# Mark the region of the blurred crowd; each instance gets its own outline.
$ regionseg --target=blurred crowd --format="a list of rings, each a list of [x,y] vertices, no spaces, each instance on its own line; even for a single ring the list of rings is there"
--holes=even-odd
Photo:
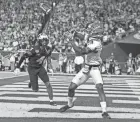
[[[140,30],[140,0],[56,0],[58,3],[54,14],[47,26],[45,32],[49,37],[50,41],[54,41],[54,40],[58,42],[58,47],[60,48],[59,55],[59,71],[64,72],[73,72],[75,68],[77,73],[78,69],[79,70],[82,65],[82,62],[75,67],[76,61],[83,57],[79,57],[79,59],[70,58],[73,53],[74,53],[71,48],[67,43],[68,38],[67,37],[68,33],[74,30],[78,31],[82,33],[86,33],[90,34],[95,33],[95,28],[99,25],[101,25],[103,30],[103,37],[102,39],[104,43],[115,41],[126,37],[130,34]],[[42,3],[46,10],[50,9],[52,0],[0,0],[0,50],[6,51],[10,51],[15,52],[20,49],[30,49],[36,36],[37,32],[41,26],[42,18],[44,14],[40,8],[40,3]]]
[[[72,30],[76,30],[85,33],[92,33],[98,24],[102,24],[104,31],[104,35],[103,40],[104,42],[113,41],[123,38],[129,34],[136,31],[140,28],[140,1],[138,0],[82,0],[58,0],[58,4],[54,15],[50,21],[47,28],[46,27],[46,32],[49,36],[50,40],[58,41],[60,45],[67,43],[67,33]],[[51,7],[51,0],[0,0],[0,50],[11,51],[21,49],[30,48],[36,35],[36,34],[40,27],[43,14],[39,6],[40,3],[44,3],[46,10]]]

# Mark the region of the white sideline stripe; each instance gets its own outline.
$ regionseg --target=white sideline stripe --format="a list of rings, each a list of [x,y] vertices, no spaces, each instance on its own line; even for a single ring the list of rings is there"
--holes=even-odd
[[[79,89],[95,89],[95,85],[82,85],[77,88]],[[0,87],[1,89],[6,88],[10,89],[11,88],[16,87],[18,86],[16,85],[5,85]],[[62,85],[61,87],[58,85],[59,86],[55,85],[57,86],[53,86],[53,88],[63,88],[61,89],[65,88],[68,88],[69,85]],[[45,85],[44,86],[40,86],[40,87],[44,87]],[[20,85],[17,87],[21,87]],[[19,89],[20,89],[20,88],[16,88]],[[21,88],[21,90],[22,89],[24,88]],[[27,86],[26,87],[27,89]]]
[[[27,74],[19,75],[18,76],[13,73],[14,76],[5,77],[1,78],[0,79],[6,79],[15,78],[23,76],[27,76]]]
[[[117,84],[123,85],[124,83],[124,85],[127,84],[128,81],[128,83],[133,83],[131,84],[136,83],[138,83],[139,85],[140,81],[132,81],[134,80],[130,81],[128,80],[127,79],[127,83],[126,81],[116,81],[118,82],[110,81],[104,81],[105,85],[106,83]],[[68,83],[68,84],[72,81],[65,81],[61,80],[63,81],[58,81],[58,80],[57,78],[55,82],[54,79],[50,79],[50,82],[53,83]],[[23,82],[21,83],[23,84],[25,84],[29,83],[29,80]],[[44,83],[40,80],[39,79],[39,83],[43,84]],[[16,82],[18,83],[13,83],[16,84],[20,84],[21,82]],[[87,83],[93,83],[91,80],[91,82],[87,81]]]
[[[129,86],[126,84],[113,84],[113,86]],[[140,84],[130,84],[132,88],[134,86],[139,86],[140,88]]]
[[[102,118],[101,115],[101,113],[94,113],[94,111],[101,111],[101,108],[99,107],[75,106],[72,108],[70,109],[74,110],[78,110],[82,111],[83,110],[88,112],[89,111],[93,111],[93,113],[79,113],[75,112],[73,113],[65,112],[67,113],[51,112],[27,112],[35,108],[52,109],[58,109],[63,106],[52,106],[44,104],[29,104],[7,103],[0,103],[0,117],[7,117],[12,118],[27,117],[31,118],[32,117],[52,118]],[[109,115],[110,113],[111,118],[126,119],[140,119],[140,109],[128,108],[118,108],[108,107]],[[111,113],[112,111],[115,112],[126,112],[124,113]]]
[[[104,90],[117,90],[122,91],[120,90],[125,91],[132,90],[140,92],[140,89],[136,89],[128,88],[123,89],[125,88],[104,88]]]
[[[4,95],[5,93],[3,90],[1,93],[0,91],[0,95]]]
[[[126,83],[126,80],[127,80],[127,82],[132,83],[140,83],[140,81],[136,80],[137,81],[133,80],[129,81],[130,80],[125,79],[125,80],[123,79],[122,79],[118,81],[112,81],[114,80],[108,81],[104,80],[104,83],[109,83],[118,84],[118,83],[122,84]]]
[[[114,85],[110,86],[112,85],[108,86],[109,87],[114,88],[112,87],[119,88],[139,88],[140,86],[134,86],[130,85],[132,86],[127,85],[123,86],[112,86]],[[105,88],[106,88],[105,84],[104,87]]]
[[[28,86],[26,85],[18,85],[10,84],[12,85],[6,85],[0,87],[2,88],[28,88]],[[41,86],[43,85],[40,85],[39,88],[45,88],[45,85]],[[64,87],[69,85],[67,84],[62,84],[63,87],[64,85]],[[61,85],[61,84],[60,83],[60,85]],[[53,86],[53,85],[52,84],[52,86]],[[56,84],[56,86],[57,86],[57,85]]]
[[[119,91],[117,90],[122,91],[120,90],[125,91],[132,90],[136,91],[140,91],[140,89],[136,89],[132,88],[134,89],[130,88],[108,88],[104,87],[105,90],[114,90],[112,91],[116,90]],[[2,86],[4,87],[0,87],[0,90],[29,90],[29,87],[28,89],[26,85],[26,89],[24,88],[15,88],[11,87],[13,88]],[[87,90],[91,89],[95,90],[96,89],[94,85],[93,87],[92,85],[92,88],[90,88],[91,86],[88,87],[89,86],[85,86],[83,85],[81,86],[77,89],[81,89],[82,91],[82,89]],[[53,86],[53,89],[57,88],[61,89],[66,88],[68,89],[68,85],[67,87],[65,86],[63,87]]]
[[[132,95],[122,95],[110,94],[106,94],[107,97],[113,97],[114,98],[118,97],[125,98],[123,97],[130,98],[135,98],[139,97],[135,95],[136,96]],[[5,99],[9,100],[13,100],[11,99],[17,100],[21,100],[22,99],[24,100],[31,99],[29,98],[26,99],[26,97],[10,97],[4,96],[6,97],[0,96],[0,100],[4,99],[7,100]],[[29,94],[34,95],[47,95],[47,93],[43,93],[29,92],[15,92],[14,94],[20,94],[25,95]],[[88,94],[84,95],[86,94],[76,93],[75,97],[76,95],[76,97],[83,96],[94,97],[98,97],[98,94]],[[54,93],[55,96],[60,96],[60,95],[63,96],[67,96],[67,93]],[[12,92],[5,92],[5,94],[12,94],[14,93]],[[58,97],[60,98],[62,97]]]
[[[50,82],[53,83],[68,83],[68,85],[71,81],[66,80],[65,82],[65,80],[59,81],[58,80],[58,79],[53,80],[55,79],[50,79]],[[105,85],[107,83],[116,84],[120,83],[121,84],[126,84],[126,83],[125,79],[124,81],[116,81],[118,82],[110,81],[106,81],[104,80]],[[139,81],[135,81],[131,80],[133,81],[128,81],[126,82],[135,83],[140,83]],[[93,81],[92,80],[88,80],[87,83],[93,83]],[[25,83],[29,83],[29,80],[25,81],[23,82]],[[43,83],[42,84],[44,83],[40,80],[39,79],[39,83]],[[19,83],[15,83],[13,84],[17,84]]]
[[[107,94],[113,93],[112,94],[114,93],[119,94],[125,94],[134,95],[132,94],[140,95],[140,92],[134,92],[136,93],[130,92],[117,91],[113,91],[109,90],[104,92]],[[97,91],[93,91],[83,90],[77,89],[76,92],[77,95],[77,92],[82,93],[93,93],[93,94],[97,93]],[[16,91],[15,93],[13,89],[11,92],[10,92],[6,90],[4,91],[0,92],[0,96],[2,94],[8,93],[6,94],[16,94]],[[53,89],[54,92],[65,92],[63,93],[68,92],[68,89],[60,89],[62,90],[57,89]],[[46,95],[46,89],[41,89],[38,91],[45,91],[45,93],[40,93],[40,92],[34,93],[36,92],[30,92],[30,94],[34,94],[32,93],[38,94],[39,93],[40,95],[44,95],[42,94]],[[4,92],[6,93],[1,93]],[[25,91],[24,94],[26,93]],[[17,93],[19,93],[18,91]],[[29,92],[28,91],[28,93],[29,93]]]
[[[49,99],[46,95],[46,97],[41,97],[33,98],[29,97],[31,98],[25,97],[1,97],[0,95],[0,100],[11,100],[24,101],[49,101]],[[54,101],[67,101],[67,97],[56,97],[55,96]]]
[[[133,92],[136,96],[137,94],[136,89],[134,89],[130,88],[132,89]],[[126,81],[131,88],[131,82],[130,84],[130,82],[127,81],[133,81],[131,80],[126,80]],[[138,96],[137,96],[139,100],[140,100],[140,97]],[[135,82],[134,84],[136,84]]]
[[[113,87],[118,88],[131,88],[129,87],[134,88],[139,88],[140,86],[136,86],[138,85],[134,86],[130,85],[131,86],[127,85],[129,86],[123,86],[109,85],[104,85],[104,88],[115,88]],[[14,85],[5,85],[0,87],[3,88],[14,88],[12,87],[18,88],[22,87],[26,88],[29,86],[25,85],[16,85],[12,84]],[[95,89],[95,85],[81,85],[81,87],[80,85],[78,89],[83,88],[89,88],[87,89],[91,88],[89,89]],[[59,86],[68,88],[69,86],[69,84],[52,84],[53,87],[58,87],[56,86],[60,87]],[[45,88],[45,84],[44,86],[40,86],[38,87]]]
[[[23,88],[4,88],[0,87],[0,90],[5,90],[5,91],[9,90],[13,91],[22,90],[26,90]]]
[[[140,101],[136,101],[128,100],[112,100],[113,103],[119,103],[123,104],[121,103],[126,104],[140,104]]]
[[[63,105],[51,106],[47,104],[33,104],[17,103],[8,103],[0,102],[0,109],[1,107],[0,111],[5,110],[11,109],[15,110],[15,111],[19,109],[24,110],[28,110],[28,111],[35,108],[41,108],[56,109],[60,109],[62,106]],[[140,113],[140,109],[134,108],[119,108],[113,107],[109,107],[108,106],[107,111],[114,112],[124,112],[129,113],[127,112],[132,113]],[[84,106],[83,106],[74,106],[74,107],[70,109],[72,110],[77,110],[81,111],[79,110],[90,111],[101,111],[101,107]]]
[[[140,92],[140,89],[136,89],[132,88],[134,89],[130,88],[106,88],[105,86],[104,90],[111,90],[109,91],[113,90],[114,92],[115,90],[119,91],[117,90],[122,91],[120,90],[125,91],[131,90],[135,91]],[[4,87],[0,87],[0,90],[6,90],[4,91],[11,90],[11,91],[24,90],[22,91],[31,90],[28,88],[24,89],[26,88],[12,88]],[[91,89],[90,86],[89,87],[85,86],[81,86],[77,89],[82,89],[80,90],[84,89],[85,90],[92,89],[95,90],[96,89],[95,86],[91,86],[93,87]],[[68,85],[67,87],[63,86],[65,87],[61,87],[53,86],[53,89],[57,88],[61,89],[66,88],[68,89]]]
[[[109,86],[113,85],[114,86],[128,86],[128,82],[127,84],[126,82],[121,84],[116,83],[112,83],[111,81],[111,85],[110,85],[106,85],[106,84],[105,82],[104,86]],[[59,85],[68,84],[69,86],[70,81],[69,83],[65,82],[51,82],[51,84],[55,84]],[[26,85],[30,82],[29,81],[27,82],[23,82],[13,83],[13,84]],[[130,85],[135,86],[140,85],[140,81],[139,83],[129,83]],[[39,82],[39,83],[44,85],[44,83],[43,82]],[[95,85],[93,84],[88,84],[91,85]],[[84,85],[86,85],[85,83]]]
[[[34,118],[32,117],[37,118],[62,118],[60,119],[65,118],[71,119],[70,118],[74,119],[77,118],[81,119],[84,118],[82,119],[88,118],[86,119],[93,118],[102,118],[101,113],[67,113],[51,112],[28,112],[22,111],[24,112],[20,111],[22,112],[18,111],[20,112],[6,111],[7,112],[3,111],[2,110],[2,114],[0,114],[0,117],[3,118]],[[111,118],[118,119],[131,119],[135,120],[140,119],[140,114],[126,113],[110,113]]]
[[[27,82],[22,82],[14,83],[12,84],[23,85],[28,85],[29,81]],[[71,83],[61,82],[51,82],[51,84],[56,84],[56,83],[60,85],[63,84],[68,84],[69,85]],[[44,83],[43,82],[39,82],[39,84],[44,85]]]

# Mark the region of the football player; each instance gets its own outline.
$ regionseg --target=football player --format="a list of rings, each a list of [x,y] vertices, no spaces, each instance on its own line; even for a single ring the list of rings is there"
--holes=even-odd
[[[45,43],[43,44],[45,47],[45,44],[47,47],[45,49],[47,50],[48,48],[48,46],[47,45],[49,45],[46,43],[50,43],[48,42],[50,41],[42,42],[40,41],[43,40],[43,35],[44,34],[42,34],[44,30],[46,25],[48,24],[50,19],[54,12],[56,4],[54,1],[52,4],[52,8],[47,10],[43,7],[43,3],[40,4],[40,7],[43,11],[44,15],[42,19],[42,24],[41,22],[42,25],[38,32],[37,33],[37,34],[39,38],[37,39],[35,39],[36,44],[39,43],[42,45],[42,43]],[[50,56],[47,56],[49,57],[45,60],[44,58],[44,63],[47,59],[48,61],[48,66],[51,66],[50,62],[51,63],[49,59],[50,59]],[[28,87],[31,88],[32,86],[31,87],[31,82],[29,82]],[[54,46],[52,49],[53,51]],[[42,59],[43,58],[39,59],[42,60]],[[52,69],[51,71],[53,72]],[[40,36],[41,34],[42,36]],[[51,53],[50,54],[51,56]],[[38,92],[38,89],[37,90]]]
[[[35,44],[31,50],[31,51],[26,52],[21,58],[19,62],[15,71],[15,74],[18,74],[20,71],[20,66],[24,59],[29,58],[28,69],[28,71],[30,79],[29,87],[32,87],[32,90],[35,92],[39,91],[38,90],[38,77],[45,83],[46,87],[47,90],[49,95],[50,101],[50,105],[56,105],[53,101],[53,90],[51,85],[49,81],[49,78],[45,69],[43,66],[43,64],[44,60],[50,56],[52,52],[53,48],[54,47],[50,48],[51,47],[47,46],[49,42],[48,36],[46,35],[40,34],[43,33],[45,27],[47,23],[48,23],[56,5],[56,3],[53,3],[52,8],[47,11],[43,8],[42,3],[40,6],[43,10],[45,13],[44,19],[42,23],[42,25],[40,29],[37,34],[38,35],[39,35],[37,39],[34,40],[36,40]]]
[[[74,105],[73,98],[75,94],[75,91],[77,88],[78,87],[86,82],[89,78],[90,76],[93,80],[93,81],[95,84],[99,95],[100,103],[102,110],[102,117],[105,118],[109,118],[110,120],[110,117],[107,111],[107,107],[106,98],[103,87],[103,80],[100,72],[99,67],[102,63],[102,60],[100,56],[101,54],[102,48],[102,44],[100,39],[95,37],[93,38],[91,37],[90,39],[89,37],[89,41],[86,47],[80,47],[75,44],[75,40],[73,37],[70,42],[72,46],[76,53],[78,53],[82,55],[86,55],[86,59],[84,67],[81,70],[77,75],[76,73],[76,75],[71,82],[71,83],[68,90],[68,101],[67,105],[64,106],[60,108],[60,112],[64,112],[70,108],[72,108]]]
[[[48,41],[49,41],[47,36],[41,35],[40,36],[34,47],[31,50],[31,51],[26,52],[21,58],[19,62],[15,71],[15,72],[17,75],[20,71],[20,66],[25,59],[25,58],[29,58],[28,69],[28,70],[30,81],[32,88],[33,91],[36,92],[38,91],[38,77],[43,81],[46,87],[49,97],[50,101],[50,105],[56,105],[53,100],[53,90],[51,85],[49,79],[47,72],[44,67],[43,65],[43,61],[49,56],[51,55],[52,50],[53,49],[45,45],[49,44],[48,43]],[[46,49],[47,48],[49,49]]]

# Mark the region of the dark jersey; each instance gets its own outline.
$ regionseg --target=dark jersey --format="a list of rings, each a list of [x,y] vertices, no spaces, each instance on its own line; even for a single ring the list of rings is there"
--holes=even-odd
[[[27,58],[29,58],[29,61],[28,66],[31,67],[39,68],[43,65],[43,61],[42,64],[40,64],[36,61],[39,59],[43,56],[45,56],[47,59],[50,55],[51,56],[52,51],[54,47],[54,45],[51,49],[49,46],[43,47],[36,47],[38,46],[35,47],[30,51],[29,52],[24,54],[21,58],[17,66],[17,68],[19,68],[23,61]]]

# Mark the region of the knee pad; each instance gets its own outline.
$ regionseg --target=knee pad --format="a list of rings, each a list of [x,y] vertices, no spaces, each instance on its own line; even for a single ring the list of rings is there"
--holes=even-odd
[[[78,86],[74,83],[70,83],[72,84],[69,86],[69,91],[74,91],[77,87]]]
[[[102,89],[103,88],[103,84],[99,83],[101,84],[96,84],[96,88]]]
[[[69,87],[69,91],[74,91],[75,90],[74,87],[70,86]]]

